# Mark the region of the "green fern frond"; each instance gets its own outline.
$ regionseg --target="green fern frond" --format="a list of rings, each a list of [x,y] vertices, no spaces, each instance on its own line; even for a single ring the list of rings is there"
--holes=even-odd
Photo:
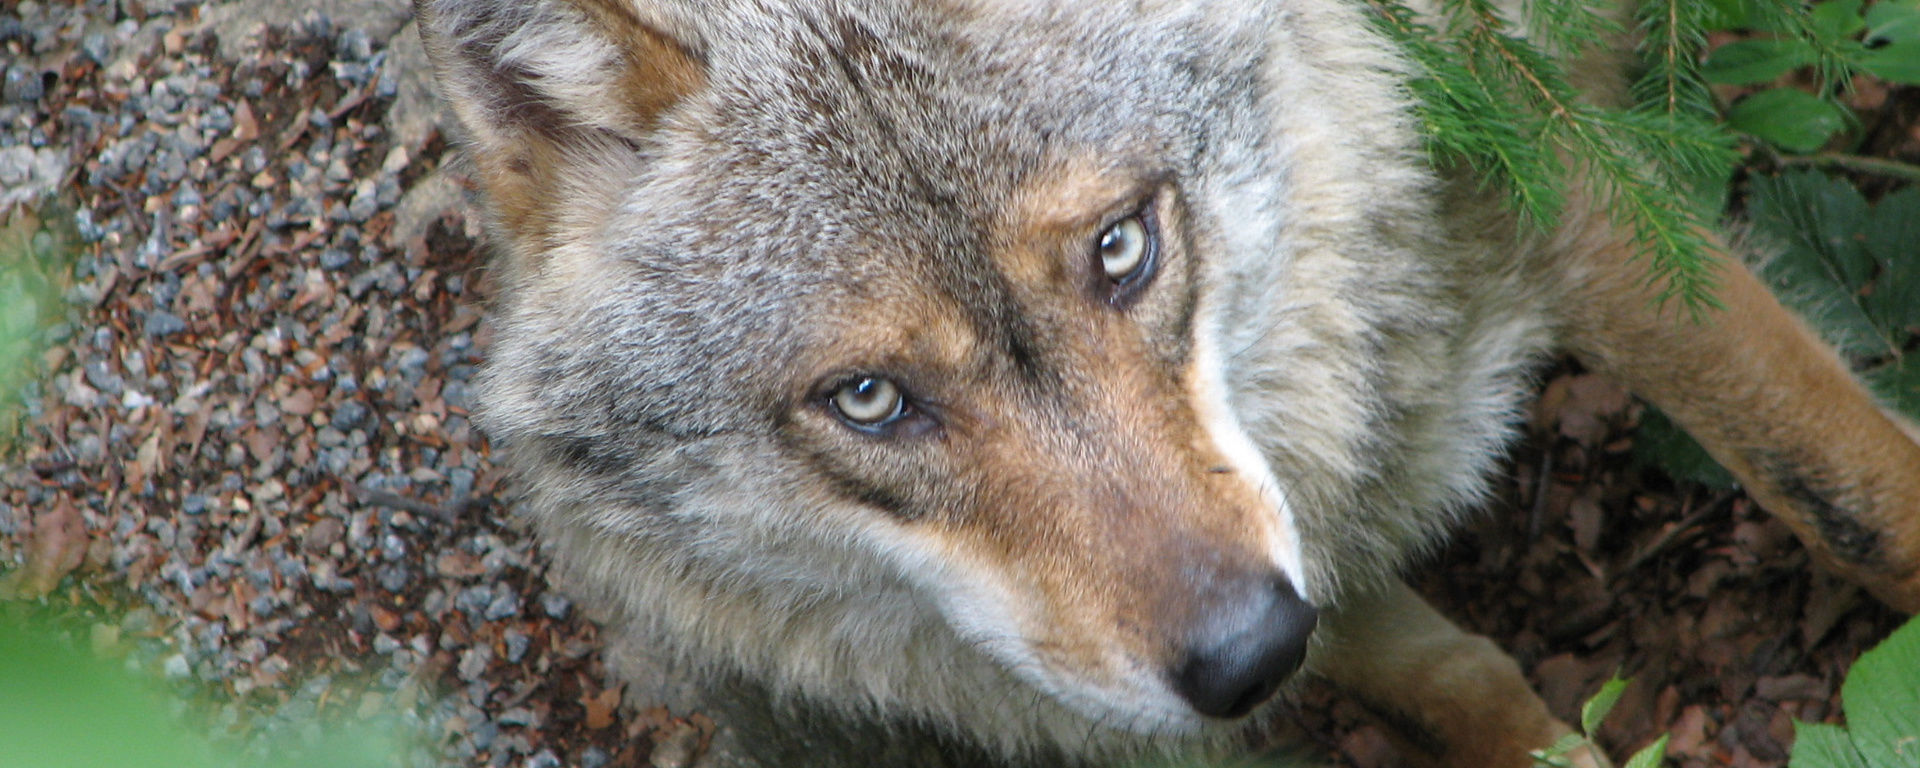
[[[1800,39],[1810,46],[1815,54],[1813,65],[1821,96],[1831,96],[1850,86],[1853,73],[1852,66],[1837,43],[1849,34],[1840,32],[1836,26],[1858,22],[1863,0],[1832,0],[1811,6],[1799,0],[1759,0],[1764,10],[1755,17],[1766,20],[1774,31]]]
[[[1688,118],[1709,122],[1717,117],[1710,90],[1700,74],[1696,56],[1706,48],[1706,34],[1713,5],[1695,0],[1646,0],[1638,10],[1639,28],[1642,34],[1641,54],[1649,69],[1632,87],[1631,94],[1637,108],[1658,110],[1676,120]]]
[[[1579,52],[1620,31],[1588,2],[1538,3],[1525,24],[1539,45],[1524,35],[1487,0],[1442,0],[1432,25],[1392,0],[1370,0],[1384,29],[1423,71],[1411,86],[1428,130],[1429,152],[1436,160],[1470,168],[1491,188],[1502,190],[1525,225],[1551,230],[1564,204],[1564,189],[1581,177],[1592,185],[1618,227],[1633,232],[1665,300],[1679,300],[1690,314],[1714,305],[1709,243],[1704,235],[1716,209],[1704,191],[1716,186],[1732,163],[1732,141],[1711,118],[1711,100],[1693,61],[1704,38],[1703,11],[1684,8],[1682,0],[1670,0],[1662,19],[1641,18],[1641,26],[1662,38],[1648,43],[1667,59],[1637,85],[1638,107],[1618,109],[1588,104],[1570,85],[1565,68],[1548,50]]]

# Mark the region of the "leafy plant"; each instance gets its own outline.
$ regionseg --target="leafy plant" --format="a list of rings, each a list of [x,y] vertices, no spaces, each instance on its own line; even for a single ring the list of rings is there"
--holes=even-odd
[[[1911,620],[1857,660],[1844,681],[1841,694],[1847,727],[1795,721],[1795,739],[1788,768],[1913,768],[1920,765],[1920,620]],[[1565,756],[1587,743],[1628,686],[1628,681],[1617,677],[1604,685],[1582,708],[1581,733],[1569,734],[1549,748],[1532,753],[1538,768],[1567,768],[1571,763]],[[1622,768],[1657,768],[1663,759],[1670,735],[1664,735],[1632,756]]]
[[[1441,0],[1436,18],[1424,19],[1396,1],[1371,0],[1379,25],[1424,72],[1411,83],[1426,130],[1429,151],[1440,164],[1470,168],[1490,187],[1503,191],[1523,221],[1551,229],[1566,201],[1562,191],[1577,181],[1591,184],[1617,224],[1634,233],[1668,297],[1677,297],[1692,311],[1711,305],[1711,281],[1703,232],[1717,216],[1718,194],[1734,159],[1732,138],[1714,122],[1708,99],[1691,58],[1704,40],[1699,12],[1686,2],[1652,3],[1642,20],[1656,64],[1635,90],[1636,104],[1618,108],[1587,102],[1569,82],[1567,65],[1553,51],[1580,53],[1624,31],[1585,2],[1533,3],[1533,18],[1505,19],[1488,0]]]
[[[245,753],[182,725],[178,691],[169,692],[103,659],[83,652],[44,622],[21,620],[7,614],[9,606],[0,604],[0,746],[0,765],[72,768],[121,768],[125,766],[165,766],[169,768],[367,768],[401,766],[404,740],[393,723],[343,723],[334,718],[314,717],[311,723],[292,723],[318,738],[285,732],[272,744],[260,744],[269,754]]]
[[[1649,466],[1659,467],[1671,478],[1723,490],[1735,488],[1738,481],[1686,432],[1661,411],[1649,406],[1641,418],[1632,448],[1635,466],[1641,468]]]
[[[1748,196],[1748,213],[1756,238],[1777,252],[1757,271],[1780,295],[1837,345],[1880,399],[1912,417],[1920,419],[1920,355],[1914,352],[1920,341],[1920,203],[1920,187],[1900,190],[1870,205],[1850,183],[1811,169],[1795,169],[1773,177],[1754,177]],[[1731,476],[1663,415],[1652,411],[1643,421],[1634,452],[1642,461],[1662,466],[1674,477],[1724,488],[1734,485]]]
[[[1912,768],[1920,765],[1920,621],[1909,621],[1877,647],[1861,656],[1848,673],[1840,692],[1847,727],[1795,721],[1795,742],[1790,755],[1789,768]]]
[[[10,213],[0,209],[0,449],[4,449],[17,430],[17,390],[28,381],[41,348],[39,343],[41,331],[59,312],[59,293],[71,270],[71,254],[61,234],[30,211],[21,208]]]
[[[1582,706],[1580,732],[1567,734],[1546,749],[1533,751],[1532,755],[1535,765],[1541,768],[1568,768],[1572,764],[1567,755],[1583,746],[1592,744],[1592,737],[1616,704],[1631,681],[1615,676]],[[1656,768],[1664,757],[1670,735],[1662,734],[1658,739],[1633,755],[1623,768]]]
[[[15,764],[97,768],[140,764],[203,768],[214,765],[205,743],[195,743],[173,727],[165,706],[165,697],[131,677],[60,644],[46,631],[0,618],[0,741]]]
[[[1732,130],[1774,149],[1796,154],[1815,152],[1856,121],[1837,99],[1858,72],[1894,83],[1920,83],[1920,0],[1831,0],[1807,5],[1797,0],[1649,0],[1636,17],[1645,72],[1631,90],[1632,104],[1617,108],[1590,103],[1572,88],[1561,52],[1572,59],[1625,32],[1588,2],[1533,2],[1529,19],[1506,19],[1489,0],[1440,0],[1433,16],[1422,17],[1397,0],[1370,0],[1379,25],[1422,71],[1412,83],[1431,153],[1442,164],[1468,168],[1490,187],[1502,191],[1523,220],[1547,229],[1557,220],[1571,182],[1588,183],[1620,226],[1634,232],[1668,298],[1678,297],[1690,311],[1711,305],[1711,279],[1700,231],[1717,218],[1735,156]],[[1798,70],[1812,73],[1812,92],[1785,86],[1762,89],[1728,105],[1717,105],[1708,84],[1768,85]],[[1918,179],[1920,170],[1901,163],[1846,156],[1830,161]],[[1717,48],[1701,62],[1709,30],[1749,30],[1757,36]]]
[[[1769,85],[1792,72],[1812,68],[1814,93],[1791,87],[1771,87],[1744,97],[1727,111],[1729,127],[1791,153],[1809,153],[1819,149],[1852,122],[1852,116],[1835,98],[1859,72],[1893,83],[1920,84],[1920,0],[1881,0],[1866,8],[1862,0],[1828,0],[1803,9],[1782,0],[1717,0],[1714,28],[1757,30],[1765,35],[1735,42],[1714,50],[1701,65],[1701,74],[1710,83],[1730,85]]]

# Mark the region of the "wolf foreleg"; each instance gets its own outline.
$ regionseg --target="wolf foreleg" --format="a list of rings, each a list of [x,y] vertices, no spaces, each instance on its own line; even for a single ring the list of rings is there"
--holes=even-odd
[[[1547,747],[1572,729],[1552,716],[1523,676],[1518,664],[1488,639],[1459,629],[1404,585],[1398,584],[1382,592],[1343,601],[1334,614],[1323,617],[1321,655],[1315,661],[1315,670],[1384,719],[1408,758],[1439,768],[1527,768],[1533,764],[1528,752]],[[1567,757],[1579,768],[1603,768],[1605,757],[1585,745]]]
[[[1705,310],[1697,321],[1686,317],[1677,302],[1659,303],[1647,272],[1647,262],[1616,237],[1606,241],[1606,227],[1595,227],[1601,240],[1566,252],[1575,275],[1562,339],[1586,365],[1614,377],[1670,415],[1740,480],[1752,496],[1786,523],[1824,565],[1866,587],[1881,600],[1905,612],[1920,611],[1920,447],[1909,426],[1879,407],[1833,351],[1780,303],[1750,271],[1722,255],[1715,294],[1723,308]]]

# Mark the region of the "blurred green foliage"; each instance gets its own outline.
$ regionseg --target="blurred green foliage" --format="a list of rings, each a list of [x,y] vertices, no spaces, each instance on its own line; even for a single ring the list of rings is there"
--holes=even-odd
[[[406,744],[400,718],[350,720],[328,715],[316,716],[312,722],[280,723],[278,738],[256,734],[229,734],[253,737],[249,749],[192,724],[192,703],[205,698],[188,684],[164,685],[129,671],[123,663],[82,650],[69,635],[44,622],[23,619],[0,611],[0,768],[376,768],[393,768],[403,764]]]
[[[44,221],[38,213],[23,208],[9,212],[0,210],[0,452],[4,450],[20,431],[20,389],[38,372],[43,330],[61,315],[61,293],[70,284],[74,257],[73,238],[59,226],[60,218],[56,215]]]

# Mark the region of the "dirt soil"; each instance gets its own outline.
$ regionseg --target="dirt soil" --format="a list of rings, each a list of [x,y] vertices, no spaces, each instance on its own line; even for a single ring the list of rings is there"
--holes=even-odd
[[[0,615],[45,619],[90,648],[161,677],[194,702],[186,716],[240,748],[261,751],[290,740],[315,716],[395,713],[426,737],[404,763],[542,767],[695,766],[714,722],[632,698],[604,675],[594,625],[547,581],[543,556],[511,518],[513,488],[467,420],[470,378],[487,349],[485,245],[462,197],[468,184],[428,89],[424,57],[401,2],[345,0],[309,5],[191,0],[28,0],[0,5],[0,293],[6,318],[40,320],[29,375],[0,379],[23,396],[0,412],[0,435],[19,435],[0,459]],[[1848,585],[1815,573],[1789,533],[1739,493],[1678,484],[1633,460],[1634,428],[1644,409],[1613,384],[1566,364],[1552,371],[1497,504],[1413,580],[1447,613],[1513,652],[1563,719],[1616,671],[1635,680],[1600,740],[1620,758],[1665,731],[1676,766],[1782,766],[1796,719],[1835,722],[1845,666],[1897,625],[1899,618]],[[1293,713],[1343,766],[1399,766],[1383,729],[1333,693],[1311,691]],[[1916,93],[1879,89],[1875,115],[1894,115],[1888,152],[1912,151]]]

